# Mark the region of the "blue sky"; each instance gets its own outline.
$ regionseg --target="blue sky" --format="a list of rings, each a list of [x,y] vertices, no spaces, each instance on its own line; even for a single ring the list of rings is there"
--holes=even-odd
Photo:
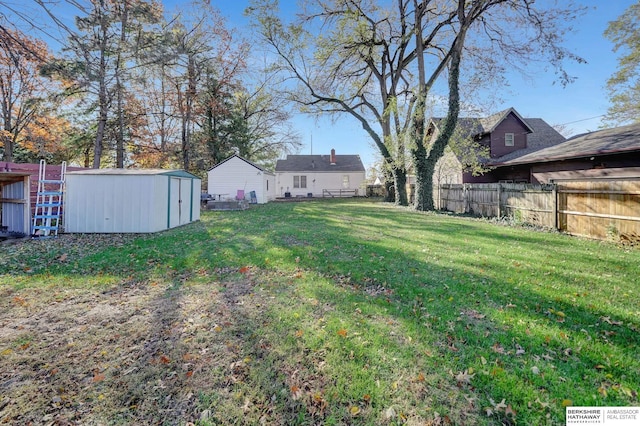
[[[494,113],[512,106],[524,117],[542,118],[552,125],[566,124],[565,136],[596,130],[601,124],[601,117],[606,111],[609,104],[605,87],[607,79],[616,71],[618,54],[612,51],[612,44],[604,38],[603,33],[609,22],[618,18],[635,0],[583,0],[577,2],[588,7],[587,11],[574,25],[576,32],[567,36],[565,46],[586,60],[586,64],[567,64],[568,73],[578,78],[575,82],[563,88],[560,84],[553,84],[555,77],[553,70],[544,71],[541,66],[532,73],[534,78],[523,78],[517,74],[508,75],[508,87],[500,88],[498,95],[505,101],[496,105]],[[299,153],[307,154],[312,152],[316,154],[328,154],[333,147],[340,154],[360,154],[367,168],[378,159],[377,149],[356,120],[346,116],[335,122],[324,119],[317,119],[298,114],[294,119],[294,124],[302,138],[304,146]],[[234,35],[250,38],[247,26],[248,22],[243,13],[250,0],[210,0],[212,5],[220,10],[223,16],[227,18],[228,27],[235,29]],[[169,12],[175,8],[189,7],[190,2],[185,0],[164,0],[165,10]],[[287,14],[295,13],[297,0],[280,0],[281,6]],[[36,8],[29,1],[24,7]]]
[[[496,112],[513,106],[523,117],[542,118],[552,125],[566,124],[566,136],[597,130],[609,105],[605,88],[606,80],[616,71],[618,54],[613,52],[612,44],[602,36],[609,22],[618,18],[636,0],[592,0],[577,2],[588,7],[586,13],[574,24],[575,32],[567,37],[565,46],[586,60],[587,64],[567,64],[568,73],[578,78],[575,82],[565,87],[557,83],[553,84],[555,77],[553,70],[535,70],[534,79],[524,78],[517,74],[508,76],[508,86],[499,93],[504,102],[496,106]],[[346,117],[333,124],[327,119],[317,120],[298,115],[294,121],[305,145],[300,153],[309,154],[313,140],[313,154],[326,154],[334,147],[339,154],[360,154],[367,168],[377,159],[377,150],[356,121]],[[242,13],[249,1],[212,0],[212,4],[216,6],[228,20],[230,26],[240,29],[247,25]],[[295,2],[284,0],[280,3],[293,10]]]

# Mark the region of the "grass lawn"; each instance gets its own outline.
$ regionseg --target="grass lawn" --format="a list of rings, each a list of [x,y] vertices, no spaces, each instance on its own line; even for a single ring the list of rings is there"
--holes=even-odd
[[[56,240],[32,241],[0,246],[0,424],[297,424],[564,425],[566,406],[640,406],[640,253],[638,249],[441,214],[426,214],[366,200],[273,203],[238,212],[203,212],[201,222],[148,236],[63,235]]]

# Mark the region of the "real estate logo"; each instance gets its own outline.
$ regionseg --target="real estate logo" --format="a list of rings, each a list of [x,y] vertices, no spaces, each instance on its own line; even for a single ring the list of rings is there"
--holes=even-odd
[[[619,426],[631,426],[640,424],[640,407],[566,407],[566,426],[604,425]]]

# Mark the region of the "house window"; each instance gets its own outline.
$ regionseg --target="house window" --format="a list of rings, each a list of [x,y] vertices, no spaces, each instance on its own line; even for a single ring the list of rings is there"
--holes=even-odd
[[[512,133],[506,133],[505,136],[505,146],[514,146],[514,134]]]
[[[305,176],[294,176],[294,185],[293,183],[294,188],[307,188],[307,177]]]
[[[343,175],[343,180],[342,185],[344,189],[348,189],[350,184],[349,175]]]
[[[266,180],[266,190],[269,191],[269,180]]]

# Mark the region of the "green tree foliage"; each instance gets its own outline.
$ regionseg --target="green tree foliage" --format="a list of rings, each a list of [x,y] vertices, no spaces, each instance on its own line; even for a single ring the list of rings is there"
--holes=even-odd
[[[618,69],[610,78],[607,83],[611,105],[607,113],[606,120],[613,124],[633,122],[640,122],[640,1],[629,7],[618,19],[609,23],[604,35],[614,43],[614,50],[623,53],[618,62]]]

